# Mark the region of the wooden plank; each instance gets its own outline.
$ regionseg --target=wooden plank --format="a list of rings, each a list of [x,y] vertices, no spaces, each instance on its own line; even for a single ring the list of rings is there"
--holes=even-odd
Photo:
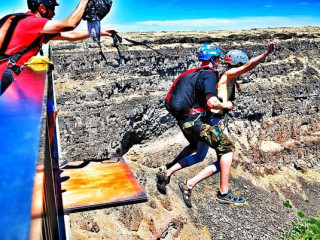
[[[147,200],[147,196],[142,188],[123,159],[118,162],[107,163],[103,162],[74,162],[58,172],[61,184],[62,200],[63,208],[65,212],[70,212],[112,205],[136,202],[145,201]]]
[[[43,221],[42,217],[44,206],[43,202],[44,200],[44,166],[39,164],[36,168],[36,173],[34,183],[32,202],[31,212],[32,220],[31,219],[30,235],[29,239],[35,240],[40,239],[41,239],[41,234],[42,228],[41,226]]]

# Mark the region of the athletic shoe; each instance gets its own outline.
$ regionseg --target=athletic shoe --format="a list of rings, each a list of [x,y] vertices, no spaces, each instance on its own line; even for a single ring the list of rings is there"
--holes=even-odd
[[[179,184],[178,184],[181,191],[183,195],[183,199],[185,203],[187,206],[187,207],[191,208],[192,207],[191,200],[191,189],[188,188],[186,183],[184,183],[181,181],[179,181]]]
[[[160,193],[165,194],[166,194],[166,184],[167,186],[170,182],[170,177],[167,177],[166,175],[166,171],[160,171],[156,174],[157,180],[157,188]]]
[[[219,203],[232,204],[236,205],[240,205],[245,203],[245,199],[240,197],[235,197],[237,196],[232,195],[230,189],[229,189],[228,193],[224,194],[221,194],[219,190],[216,198]]]

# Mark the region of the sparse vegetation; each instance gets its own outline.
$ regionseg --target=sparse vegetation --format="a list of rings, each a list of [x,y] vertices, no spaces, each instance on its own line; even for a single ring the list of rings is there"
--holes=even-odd
[[[290,200],[287,200],[283,202],[283,206],[287,208],[293,208],[292,204]]]
[[[297,215],[302,218],[306,217],[305,216],[305,213],[304,212],[299,210],[298,212],[297,210]]]
[[[292,224],[292,229],[288,230],[280,239],[285,240],[303,239],[304,240],[316,240],[320,239],[320,211],[317,218],[316,216],[315,218],[311,217],[306,219],[300,220],[296,219]],[[305,215],[302,211],[298,211],[298,215],[303,219],[302,215],[306,216]]]
[[[128,46],[123,44],[119,44],[119,50],[122,51],[126,51],[130,48]]]
[[[299,219],[295,219],[292,223],[292,228],[287,230],[284,234],[280,239],[283,240],[303,240],[320,240],[320,212],[319,212],[317,217],[312,217],[306,218],[306,214],[302,211],[301,210],[297,210],[297,214],[299,217]],[[294,208],[290,200],[283,201],[283,205],[288,208]],[[309,199],[306,199],[305,202],[309,203]]]

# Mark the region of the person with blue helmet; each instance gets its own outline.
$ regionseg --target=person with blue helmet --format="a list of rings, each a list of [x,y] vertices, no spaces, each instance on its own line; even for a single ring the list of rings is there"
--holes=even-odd
[[[231,90],[234,86],[238,77],[243,74],[251,70],[264,60],[267,56],[273,52],[279,40],[275,38],[269,45],[266,52],[250,60],[249,59],[246,53],[240,50],[231,50],[225,55],[226,70],[221,77],[218,84],[218,95],[223,103],[230,101],[232,92]],[[230,156],[223,159],[218,155],[218,161],[206,167],[194,177],[183,182],[179,181],[179,187],[183,194],[183,198],[187,206],[191,208],[191,189],[200,182],[205,179],[220,171],[221,172],[220,181],[220,189],[217,194],[216,198],[219,203],[225,203],[238,205],[245,203],[245,199],[232,195],[229,186],[229,179],[233,154],[231,151]],[[213,109],[214,117],[219,114],[220,109],[214,111]]]
[[[214,107],[220,109],[232,109],[232,105],[230,102],[222,104],[214,95],[217,95],[216,87],[218,80],[217,68],[219,63],[219,58],[222,54],[220,47],[214,44],[205,43],[198,49],[197,54],[198,59],[201,61],[201,67],[208,69],[199,74],[198,81],[199,89],[204,89],[197,94],[196,95],[194,106],[188,117],[183,121],[178,121],[180,127],[185,137],[186,137],[190,144],[182,150],[182,152],[170,163],[166,165],[165,169],[161,169],[157,174],[157,187],[160,193],[166,194],[166,185],[169,184],[171,175],[177,171],[203,161],[208,151],[209,145],[214,148],[220,155],[224,155],[226,153],[231,152],[234,147],[233,145],[226,135],[221,132],[214,134],[219,134],[219,141],[215,140],[208,139],[205,141],[199,139],[200,129],[196,130],[195,132],[189,133],[190,129],[186,130],[184,126],[198,122],[203,125],[206,124],[212,131],[213,125],[206,117],[201,115],[206,112],[204,107],[210,102],[210,108]],[[212,94],[213,99],[206,99],[206,95]],[[212,143],[216,141],[217,145]],[[213,137],[217,139],[217,135]]]
[[[203,160],[208,150],[208,146],[204,147],[206,145],[201,142],[194,141],[192,138],[185,136],[188,140],[190,144],[181,151],[181,152],[172,162],[165,165],[160,170],[166,169],[170,169],[174,165],[184,158],[188,157],[189,166],[194,164]],[[205,43],[197,50],[196,54],[199,61],[201,61],[201,67],[208,66],[211,62],[212,70],[217,71],[220,56],[224,53],[219,46],[211,43]],[[178,170],[180,169],[172,168],[173,172],[168,171],[169,177],[174,171],[174,169]],[[165,183],[161,188],[165,189]],[[190,155],[196,152],[196,155]],[[161,192],[165,192],[164,190]]]
[[[202,65],[209,65],[209,60],[212,64],[214,69],[217,69],[219,62],[219,58],[223,53],[221,49],[218,45],[208,43],[204,43],[197,51],[197,56],[199,61],[202,61]]]

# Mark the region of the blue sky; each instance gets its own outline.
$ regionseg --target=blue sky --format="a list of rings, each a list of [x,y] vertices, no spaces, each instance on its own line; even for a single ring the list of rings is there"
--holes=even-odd
[[[206,2],[194,0],[167,0],[163,1],[131,0],[114,0],[113,6],[109,14],[102,22],[103,27],[109,29],[115,29],[121,32],[148,31],[165,31],[188,30],[229,30],[272,27],[293,26],[320,26],[320,0],[267,0],[261,1],[245,0],[229,1],[231,0],[211,1]],[[12,1],[1,0],[0,16],[2,16],[7,13],[24,11],[27,9],[26,0],[10,0]],[[67,17],[78,4],[78,0],[57,0],[60,4],[56,11],[55,19],[63,19]],[[79,28],[86,29],[86,25],[82,23]]]

